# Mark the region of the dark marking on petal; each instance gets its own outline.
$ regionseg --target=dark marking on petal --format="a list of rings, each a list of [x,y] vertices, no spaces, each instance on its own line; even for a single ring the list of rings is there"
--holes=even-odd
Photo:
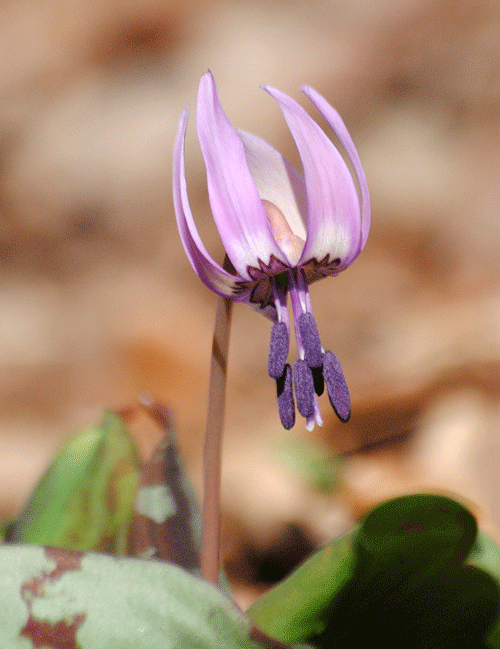
[[[268,372],[270,377],[276,379],[280,378],[283,375],[288,354],[290,341],[287,327],[284,322],[275,322],[272,327],[271,332],[268,366]]]
[[[307,418],[314,414],[314,398],[315,394],[313,376],[310,368],[305,360],[299,359],[294,363],[294,385],[297,404],[297,408],[302,416]]]
[[[292,369],[290,365],[286,364],[282,376],[276,380],[277,388],[277,396],[280,419],[282,425],[286,430],[290,430],[295,425],[295,406],[293,394],[292,375]]]
[[[305,353],[305,358],[310,368],[318,368],[322,366],[323,360],[323,354],[317,326],[314,316],[309,312],[300,314],[299,319],[299,329],[301,338]]]
[[[55,649],[80,649],[80,645],[77,643],[76,636],[78,629],[86,619],[86,614],[82,612],[75,614],[70,621],[63,619],[53,623],[38,619],[32,615],[33,602],[37,599],[43,599],[46,595],[45,586],[58,580],[65,572],[81,569],[81,560],[85,553],[49,547],[44,548],[46,558],[56,563],[56,567],[50,572],[43,572],[40,576],[32,578],[21,585],[21,596],[27,607],[29,614],[28,619],[20,634],[30,640],[34,648],[49,647]]]
[[[272,254],[268,264],[259,259],[259,269],[248,265],[247,272],[252,281],[246,283],[246,289],[253,285],[249,302],[259,305],[262,310],[268,306],[274,306],[274,293],[270,279],[287,271],[289,267],[279,260]]]
[[[339,272],[338,267],[341,263],[341,259],[337,257],[330,261],[330,254],[327,254],[324,258],[318,261],[315,257],[300,265],[302,269],[305,271],[307,284],[310,284],[327,276],[336,276]]]
[[[274,295],[271,278],[278,277],[280,282],[286,281],[286,271],[290,270],[289,266],[284,264],[273,255],[270,256],[269,264],[265,264],[263,261],[259,260],[259,268],[248,266],[247,270],[250,280],[241,278],[236,280],[232,290],[236,300],[242,293],[250,291],[249,302],[256,305],[263,310],[270,306],[274,307]]]
[[[250,303],[258,305],[262,309],[270,305],[274,306],[274,295],[271,282],[271,277],[265,276],[253,285],[249,299]]]
[[[277,275],[287,270],[291,267],[278,259],[271,253],[268,265],[261,260],[258,260],[259,264],[259,269],[248,265],[247,272],[253,281],[259,281],[265,277],[269,277]]]
[[[349,420],[351,407],[349,391],[345,379],[340,363],[335,355],[330,350],[324,353],[323,364],[323,374],[330,402],[340,420],[346,422]]]

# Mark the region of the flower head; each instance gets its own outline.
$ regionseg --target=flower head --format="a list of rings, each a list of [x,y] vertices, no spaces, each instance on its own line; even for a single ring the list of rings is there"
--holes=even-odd
[[[333,353],[322,348],[312,311],[308,285],[325,276],[336,275],[352,263],[364,247],[369,230],[370,216],[368,187],[358,154],[341,118],[322,96],[307,85],[301,88],[331,127],[350,160],[359,191],[348,167],[339,152],[314,120],[293,99],[273,88],[262,86],[278,103],[296,144],[302,163],[302,177],[283,156],[261,138],[233,127],[220,104],[213,75],[207,71],[200,80],[197,105],[197,132],[206,167],[208,191],[212,213],[231,267],[228,271],[212,259],[198,235],[189,204],[185,177],[184,142],[188,116],[188,107],[182,114],[174,155],[173,192],[177,222],[183,245],[195,271],[209,289],[221,296],[250,304],[273,322],[268,368],[270,376],[276,380],[280,417],[284,428],[291,428],[295,421],[294,390],[299,412],[307,418],[307,428],[322,424],[317,397],[323,393],[325,385],[332,405],[341,420],[347,421],[350,414],[350,397],[339,361]],[[290,338],[290,324],[287,307],[287,295],[290,294],[298,354],[293,370],[287,362]]]

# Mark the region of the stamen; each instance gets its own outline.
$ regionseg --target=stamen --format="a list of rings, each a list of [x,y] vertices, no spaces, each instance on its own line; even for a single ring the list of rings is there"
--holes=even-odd
[[[306,428],[310,433],[314,428],[315,424],[321,427],[323,426],[323,422],[320,411],[319,406],[318,400],[316,397],[314,400],[314,414],[310,417],[307,418]]]
[[[306,361],[302,359],[298,359],[294,365],[294,384],[297,403],[297,407],[301,415],[307,418],[314,414],[314,404],[315,394],[313,378],[311,371]]]
[[[323,374],[330,402],[338,417],[344,422],[349,421],[351,407],[349,391],[345,379],[340,363],[335,355],[330,351],[326,351],[323,356]]]
[[[322,395],[324,391],[324,381],[323,372],[322,368],[318,367],[312,367],[311,370],[313,378],[315,391],[318,396]]]
[[[294,266],[298,263],[305,245],[305,241],[298,236],[294,234],[285,216],[275,204],[263,198],[262,202],[266,211],[271,228],[271,230],[276,242],[280,248],[285,254],[291,265]]]
[[[305,352],[305,358],[310,368],[318,368],[322,366],[323,362],[323,354],[320,340],[316,322],[311,312],[304,312],[299,317],[299,327],[302,344]]]
[[[292,369],[290,365],[286,363],[283,374],[276,382],[277,386],[277,397],[279,413],[282,426],[287,430],[289,430],[295,425],[295,405],[293,396],[292,377]]]
[[[280,378],[284,373],[286,361],[288,354],[290,341],[289,336],[288,329],[284,321],[273,323],[271,331],[270,345],[268,365],[268,372],[270,377],[276,379]]]

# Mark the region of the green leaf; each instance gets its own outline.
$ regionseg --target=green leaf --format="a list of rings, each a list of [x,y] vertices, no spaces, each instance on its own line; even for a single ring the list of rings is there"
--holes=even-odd
[[[11,535],[14,523],[10,521],[6,522],[4,522],[0,523],[0,543],[6,540]]]
[[[323,493],[331,493],[337,486],[339,480],[340,466],[339,458],[325,445],[311,439],[293,438],[282,438],[278,443],[274,445],[271,452],[274,459],[283,466],[291,473],[301,478],[314,488]]]
[[[352,577],[354,572],[355,559],[352,547],[352,532],[332,542],[314,554],[282,582],[269,591],[252,605],[247,612],[257,626],[273,637],[288,643],[301,642],[322,632],[326,626],[325,613],[335,598]]]
[[[492,539],[488,535],[483,532],[479,532],[478,536],[471,552],[467,560],[468,564],[481,568],[493,577],[500,589],[500,549]],[[487,636],[486,645],[492,649],[500,649],[500,610],[495,621]]]
[[[97,549],[122,554],[126,551],[127,534],[138,480],[139,462],[135,448],[121,419],[113,412],[106,412],[99,425],[87,428],[65,443],[32,494],[21,516],[13,527],[11,541],[15,543],[44,544],[79,550]]]
[[[467,559],[467,563],[483,569],[490,573],[500,584],[500,549],[494,541],[485,533],[480,531],[472,549]]]
[[[145,558],[153,558],[171,562],[187,570],[195,572],[200,569],[201,516],[191,487],[184,469],[183,463],[175,443],[175,437],[168,409],[160,403],[150,399],[141,403],[166,433],[156,448],[151,458],[142,469],[139,482],[130,532],[130,554]]]
[[[385,588],[390,588],[392,583],[412,574],[423,575],[427,572],[451,566],[460,566],[466,559],[474,543],[477,533],[477,523],[472,514],[458,502],[440,495],[424,494],[416,494],[393,499],[378,506],[369,512],[362,521],[354,542],[358,561],[358,580],[373,581],[377,579],[377,574],[381,572],[388,574],[384,582]]]
[[[249,620],[235,605],[213,586],[169,563],[77,552],[37,546],[2,546],[0,550],[0,646],[6,649],[26,649],[30,647],[62,647],[69,649],[258,649],[262,646],[252,639],[252,628]]]
[[[448,498],[421,494],[392,500],[372,510],[362,522],[353,542],[358,562],[354,577],[330,608],[327,630],[312,642],[326,649],[333,645],[339,649],[365,645],[374,637],[380,638],[386,648],[400,648],[403,637],[405,647],[422,649],[428,647],[484,647],[484,639],[498,613],[500,592],[494,578],[479,568],[463,565],[474,543],[477,529],[473,516],[460,504]]]
[[[484,637],[498,614],[499,590],[494,578],[481,569],[463,565],[476,539],[477,525],[471,513],[460,504],[443,496],[420,494],[389,500],[368,513],[357,529],[319,551],[280,584],[254,603],[248,613],[260,628],[285,642],[311,641],[324,649],[364,646],[375,637],[381,639],[386,647],[405,647],[457,646],[465,639],[475,647],[483,646]]]

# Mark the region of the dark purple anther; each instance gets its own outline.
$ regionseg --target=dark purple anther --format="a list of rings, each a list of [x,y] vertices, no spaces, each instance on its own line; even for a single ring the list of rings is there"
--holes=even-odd
[[[311,368],[312,376],[313,376],[314,388],[317,395],[320,396],[324,393],[324,387],[323,368]]]
[[[313,377],[310,369],[306,360],[298,359],[294,365],[294,384],[297,403],[297,407],[301,415],[307,418],[314,414],[314,403],[315,393]]]
[[[283,375],[288,354],[290,341],[287,326],[283,321],[274,323],[271,330],[270,345],[268,365],[268,373],[271,378],[278,379]]]
[[[286,363],[282,376],[277,379],[277,397],[279,413],[282,426],[287,430],[291,429],[295,423],[295,406],[293,394],[292,379],[292,369],[290,365]]]
[[[305,358],[309,367],[322,367],[323,355],[318,331],[316,322],[311,312],[301,313],[299,317],[299,327],[300,335],[305,354]]]
[[[330,350],[324,353],[323,364],[323,375],[327,390],[330,402],[338,417],[344,422],[349,421],[351,407],[349,392],[340,363],[335,355]]]

